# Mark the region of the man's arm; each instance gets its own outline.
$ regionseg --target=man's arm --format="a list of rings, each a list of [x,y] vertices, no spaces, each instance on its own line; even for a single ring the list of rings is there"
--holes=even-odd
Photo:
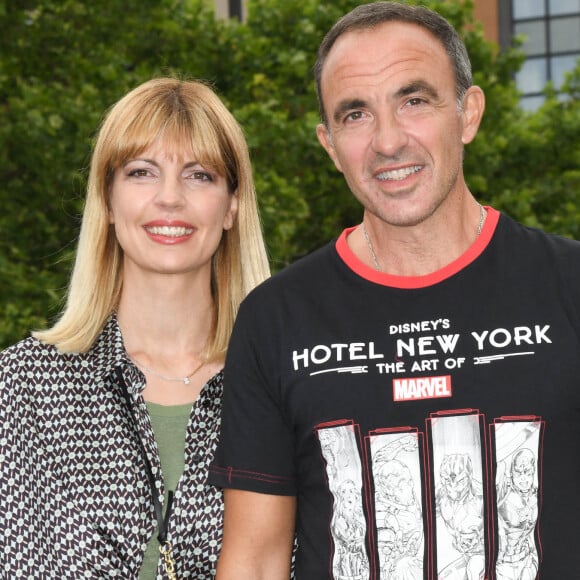
[[[296,497],[290,496],[272,495],[232,489],[224,489],[225,505],[223,543],[217,567],[217,580],[288,580],[290,576],[290,568],[295,526]]]

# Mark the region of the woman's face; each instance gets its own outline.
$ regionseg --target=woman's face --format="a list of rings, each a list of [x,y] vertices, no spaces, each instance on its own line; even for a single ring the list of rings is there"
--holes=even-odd
[[[226,180],[212,169],[201,165],[191,152],[185,151],[180,154],[169,154],[163,142],[156,142],[142,153],[131,159],[115,171],[109,209],[110,223],[114,225],[117,239],[124,253],[124,279],[136,272],[175,275],[202,270],[211,271],[211,259],[218,246],[224,230],[232,228],[237,210],[237,195],[228,192]]]

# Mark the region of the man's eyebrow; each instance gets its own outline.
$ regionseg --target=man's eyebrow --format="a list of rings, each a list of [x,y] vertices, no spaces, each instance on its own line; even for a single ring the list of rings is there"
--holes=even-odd
[[[367,105],[366,101],[356,98],[358,99],[349,99],[341,101],[337,106],[333,114],[333,120],[337,123],[341,121],[344,114],[350,111],[358,109],[365,108]]]
[[[422,94],[430,97],[435,100],[440,99],[439,94],[433,85],[423,80],[415,80],[405,85],[396,91],[395,97],[399,98],[414,94]],[[359,98],[346,99],[338,103],[333,115],[333,120],[337,123],[341,121],[343,116],[348,112],[354,110],[363,109],[367,107],[367,102]]]
[[[423,94],[428,96],[434,99],[439,99],[439,94],[435,88],[430,83],[420,80],[416,80],[418,81],[413,81],[402,87],[394,94],[398,98],[404,97],[416,93]]]

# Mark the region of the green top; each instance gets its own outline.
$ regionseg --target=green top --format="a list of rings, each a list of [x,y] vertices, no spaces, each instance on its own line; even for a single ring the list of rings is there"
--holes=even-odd
[[[184,469],[185,440],[186,430],[193,404],[167,406],[146,402],[159,452],[165,486],[164,511],[167,505],[167,490],[175,490]],[[147,546],[139,576],[140,580],[151,580],[155,579],[160,554],[156,528]]]

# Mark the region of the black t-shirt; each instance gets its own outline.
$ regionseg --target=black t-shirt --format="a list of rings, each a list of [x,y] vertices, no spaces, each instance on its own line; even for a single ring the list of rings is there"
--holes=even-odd
[[[483,232],[462,257],[436,273],[418,278],[395,277],[374,271],[358,261],[346,244],[347,231],[337,240],[265,282],[247,298],[240,310],[227,357],[221,441],[209,477],[214,484],[272,494],[298,496],[296,576],[299,580],[401,578],[522,578],[569,579],[580,573],[580,243],[526,228],[490,208]]]

